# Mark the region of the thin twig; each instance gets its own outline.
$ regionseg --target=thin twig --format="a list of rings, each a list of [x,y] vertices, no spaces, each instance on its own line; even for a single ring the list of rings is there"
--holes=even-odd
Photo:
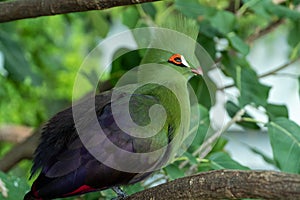
[[[299,58],[292,60],[272,70],[266,73],[262,74],[258,76],[259,80],[260,78],[264,78],[267,77],[271,75],[275,75],[278,72],[288,67],[296,62],[300,60],[300,56]],[[217,89],[220,91],[224,91],[223,90],[236,86],[234,84],[230,84],[225,86]]]
[[[249,36],[247,40],[245,41],[249,44],[253,43],[253,42],[259,38],[268,34],[271,32],[273,32],[277,28],[284,23],[285,23],[285,20],[284,19],[281,19],[277,20],[273,22],[268,26],[266,28],[257,30],[256,32]]]
[[[273,75],[278,72],[288,67],[296,62],[300,59],[300,56],[299,58],[292,60],[283,65],[278,67],[279,68],[275,68],[275,69],[263,74],[259,76],[259,78],[263,78],[268,76]]]
[[[277,76],[288,77],[294,79],[298,79],[300,75],[296,74],[288,73],[276,73],[272,75]]]
[[[210,151],[212,149],[213,145],[216,141],[230,126],[239,121],[240,121],[245,112],[245,109],[243,108],[239,110],[235,115],[226,125],[216,132],[203,143],[192,155],[195,156],[199,155],[200,160],[204,158]],[[190,162],[187,160],[180,164],[179,168],[183,168]],[[189,170],[189,171],[193,169],[195,168],[193,167],[198,166],[195,164],[194,165],[193,164]]]

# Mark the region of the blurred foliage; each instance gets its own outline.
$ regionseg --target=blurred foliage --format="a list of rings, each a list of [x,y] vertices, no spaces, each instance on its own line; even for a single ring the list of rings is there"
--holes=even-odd
[[[72,97],[73,84],[78,70],[84,59],[92,49],[118,27],[134,28],[162,24],[172,13],[181,13],[187,17],[195,19],[199,25],[199,32],[198,41],[210,55],[220,68],[222,73],[234,83],[227,88],[234,88],[239,92],[235,97],[231,96],[225,106],[230,118],[234,117],[240,109],[248,107],[259,110],[268,117],[268,123],[261,122],[246,112],[237,124],[244,129],[267,129],[271,143],[274,158],[267,157],[258,149],[250,149],[280,170],[295,173],[300,173],[299,159],[300,149],[300,126],[289,119],[288,111],[286,105],[277,105],[268,101],[270,87],[262,83],[256,71],[246,57],[251,50],[251,43],[263,35],[271,33],[279,25],[284,26],[288,33],[289,55],[290,62],[298,61],[300,54],[300,14],[297,10],[300,1],[285,1],[278,5],[269,0],[169,0],[167,1],[115,8],[103,11],[96,11],[22,20],[0,24],[0,124],[20,124],[37,127],[58,111],[70,104]],[[224,148],[228,142],[222,136],[216,143],[214,147],[204,159],[199,159],[197,155],[192,155],[209,136],[215,132],[210,125],[210,111],[215,102],[214,97],[217,92],[224,92],[226,88],[218,88],[216,82],[208,78],[211,83],[209,88],[203,78],[194,78],[190,82],[198,97],[201,117],[195,139],[189,149],[173,163],[155,174],[150,180],[154,184],[163,181],[170,180],[187,175],[191,172],[191,166],[195,169],[192,173],[216,169],[250,169],[234,161]],[[0,177],[8,189],[8,199],[23,199],[19,195],[24,193],[29,187],[27,183],[28,171],[30,164],[26,161],[7,174],[1,173]],[[141,53],[134,51],[125,54],[114,61],[108,80],[113,85],[122,74],[138,64],[142,57]],[[111,190],[88,194],[78,198],[87,200],[108,199],[115,196]],[[152,185],[146,181],[124,188],[130,194]],[[1,142],[0,149],[2,153],[8,150],[12,145]],[[123,47],[115,51],[114,56],[129,50]],[[220,49],[220,41],[226,41],[224,45]],[[188,161],[185,166],[181,166],[183,161]],[[300,78],[297,78],[300,85]]]
[[[7,197],[5,198],[2,197],[3,193],[3,189],[1,194],[1,190],[0,192],[0,199],[13,200],[21,199],[20,196],[20,194],[24,194],[29,188],[29,187],[25,178],[23,176],[22,178],[11,175],[4,174],[4,173],[0,171],[0,178],[3,183],[7,189]]]

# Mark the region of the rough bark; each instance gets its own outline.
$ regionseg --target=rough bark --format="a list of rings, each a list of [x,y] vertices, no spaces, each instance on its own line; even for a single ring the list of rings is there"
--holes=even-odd
[[[159,1],[157,0],[16,0],[10,1],[0,2],[0,22],[6,22],[20,19],[31,18],[42,16],[47,16],[52,15],[69,13],[74,12],[79,12],[91,10],[101,10],[119,6],[129,5],[148,2]]]
[[[19,162],[24,159],[31,159],[36,148],[40,137],[40,131],[38,130],[24,141],[21,143],[17,144],[7,153],[1,158],[0,163],[0,171],[7,172]]]
[[[300,199],[300,175],[271,171],[250,171],[228,170],[218,170],[216,171],[211,171],[202,173],[195,175],[182,178],[145,190],[127,197],[126,200],[170,200],[168,199],[177,200],[199,200],[222,199],[238,199],[243,198],[289,200],[289,199],[294,200]]]
[[[32,132],[33,128],[25,126],[19,125],[1,125],[0,128],[0,141],[5,141],[14,143],[18,143],[22,142],[32,134]]]

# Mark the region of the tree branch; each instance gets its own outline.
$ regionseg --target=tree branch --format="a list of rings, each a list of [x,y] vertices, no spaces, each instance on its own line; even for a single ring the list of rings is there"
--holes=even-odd
[[[19,143],[22,142],[32,134],[32,132],[33,128],[25,126],[17,125],[1,125],[0,128],[0,141],[6,141],[15,143]]]
[[[11,1],[0,2],[0,22],[6,22],[20,19],[31,18],[42,16],[47,16],[52,15],[69,13],[74,12],[79,12],[91,10],[101,10],[119,6],[129,5],[141,3],[159,1],[157,0],[91,0],[32,0],[17,0]]]
[[[127,200],[137,200],[141,199],[150,200],[157,200],[155,199],[165,200],[169,199],[178,200],[182,199],[191,200],[197,199],[198,200],[223,199],[257,198],[268,199],[300,199],[300,175],[271,171],[251,171],[229,170],[219,170],[215,171],[204,172],[196,175],[181,178],[134,194],[124,199]]]
[[[34,151],[37,146],[40,136],[40,130],[36,130],[34,134],[33,134],[29,137],[23,142],[15,146],[7,153],[1,158],[0,163],[0,171],[8,172],[6,171],[8,171],[13,167],[20,161],[23,159],[28,158],[32,158]]]

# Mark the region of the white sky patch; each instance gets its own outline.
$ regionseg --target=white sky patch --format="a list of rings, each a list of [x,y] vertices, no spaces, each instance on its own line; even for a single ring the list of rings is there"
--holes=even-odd
[[[2,52],[0,50],[0,75],[6,76],[8,73],[4,67],[4,56]]]
[[[2,193],[2,196],[6,198],[8,197],[8,189],[6,187],[4,182],[0,179],[0,193]]]

